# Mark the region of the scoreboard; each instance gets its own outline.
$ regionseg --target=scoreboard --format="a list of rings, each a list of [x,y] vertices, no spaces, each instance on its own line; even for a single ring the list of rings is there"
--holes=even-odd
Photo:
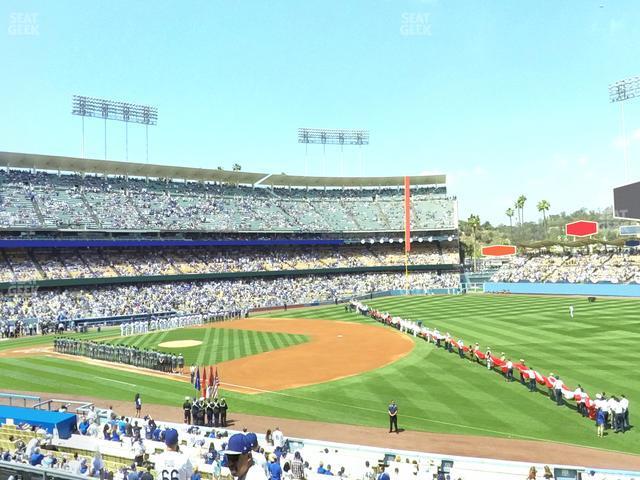
[[[629,184],[614,189],[614,217],[635,220],[640,219],[640,182]]]

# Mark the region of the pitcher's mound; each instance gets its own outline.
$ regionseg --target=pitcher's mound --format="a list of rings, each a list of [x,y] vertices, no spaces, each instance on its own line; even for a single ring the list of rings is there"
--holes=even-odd
[[[176,341],[171,341],[160,343],[158,346],[162,348],[184,348],[197,346],[202,344],[202,341],[194,340],[180,340]]]

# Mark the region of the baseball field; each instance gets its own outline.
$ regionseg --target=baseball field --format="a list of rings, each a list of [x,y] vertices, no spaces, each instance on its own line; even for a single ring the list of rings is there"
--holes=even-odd
[[[470,361],[351,312],[345,312],[343,305],[273,312],[248,319],[122,339],[124,343],[153,348],[168,342],[192,341],[193,347],[162,347],[185,355],[187,363],[217,365],[230,412],[355,425],[386,427],[386,403],[395,398],[400,408],[400,428],[411,430],[558,442],[632,453],[640,452],[640,435],[635,427],[623,434],[611,433],[602,439],[596,437],[594,424],[569,407],[558,407],[547,398],[546,389],[534,394],[518,383],[506,383],[502,376]],[[636,404],[640,396],[640,375],[636,349],[640,335],[640,303],[634,300],[600,299],[593,304],[578,298],[469,295],[465,296],[393,297],[369,301],[370,306],[425,324],[463,339],[467,345],[477,342],[516,361],[522,358],[541,373],[555,372],[573,389],[579,382],[591,396],[604,390],[610,395],[625,394],[630,401],[631,425],[635,423]],[[130,401],[138,391],[146,403],[177,406],[194,391],[185,378],[169,377],[128,369],[118,369],[52,353],[50,336],[0,342],[0,386],[1,390],[66,393],[94,398]],[[120,330],[111,329],[82,336],[98,340],[114,341]],[[575,306],[575,319],[569,317],[569,305]]]

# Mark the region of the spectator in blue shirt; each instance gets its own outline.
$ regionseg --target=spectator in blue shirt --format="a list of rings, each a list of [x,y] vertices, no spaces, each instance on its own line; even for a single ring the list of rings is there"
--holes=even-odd
[[[209,465],[213,464],[215,459],[216,459],[217,453],[213,442],[211,442],[209,449],[205,456],[205,463]]]
[[[29,461],[30,465],[35,466],[40,465],[43,459],[44,459],[44,455],[40,452],[40,448],[36,448]]]
[[[282,469],[275,455],[272,454],[269,458],[268,471],[269,469],[269,480],[281,480],[282,474]]]
[[[86,458],[82,458],[80,462],[80,473],[84,475],[85,474],[87,474],[88,469],[87,460]]]
[[[325,474],[326,470],[325,470],[323,462],[320,462],[319,466],[317,470],[317,473],[320,474]]]
[[[124,416],[122,416],[120,420],[117,422],[118,428],[118,432],[120,435],[125,434],[126,430],[127,423]]]
[[[78,428],[79,432],[83,435],[86,435],[89,426],[89,422],[85,417],[79,425],[78,424]]]

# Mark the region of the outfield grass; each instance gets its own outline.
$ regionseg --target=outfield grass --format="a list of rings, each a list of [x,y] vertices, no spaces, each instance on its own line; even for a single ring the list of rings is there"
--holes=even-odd
[[[141,349],[154,349],[165,352],[182,353],[185,359],[185,365],[213,365],[225,361],[296,345],[308,341],[307,337],[303,335],[267,332],[260,332],[230,329],[197,329],[190,328],[156,332],[148,334],[114,338],[108,343],[122,344],[135,346]],[[176,348],[158,347],[161,343],[172,341],[183,341],[192,339],[203,343],[197,346]]]
[[[428,431],[548,440],[635,453],[640,452],[640,436],[636,428],[622,435],[611,434],[603,439],[596,438],[594,425],[567,407],[557,407],[542,393],[533,394],[517,383],[506,383],[499,375],[418,339],[411,353],[394,364],[358,376],[318,385],[269,394],[253,395],[224,392],[232,410],[261,415],[387,427],[386,405],[391,398],[398,400],[400,428]],[[494,353],[506,352],[513,359],[525,358],[530,365],[544,373],[556,372],[573,388],[579,382],[591,394],[604,390],[609,394],[625,393],[630,400],[631,423],[634,424],[634,408],[640,396],[640,375],[637,370],[635,345],[640,332],[639,302],[632,300],[600,300],[590,305],[584,299],[513,296],[467,295],[442,297],[396,297],[371,301],[372,306],[448,331],[470,344],[478,341],[483,349],[490,344]],[[71,392],[105,398],[132,400],[134,393],[140,391],[145,402],[179,405],[183,396],[192,392],[189,385],[128,372],[114,371],[55,358],[1,358],[0,363],[0,388],[38,391]],[[376,323],[352,313],[346,313],[342,306],[273,312],[263,316],[339,320]],[[569,319],[568,306],[576,307],[576,319]]]

